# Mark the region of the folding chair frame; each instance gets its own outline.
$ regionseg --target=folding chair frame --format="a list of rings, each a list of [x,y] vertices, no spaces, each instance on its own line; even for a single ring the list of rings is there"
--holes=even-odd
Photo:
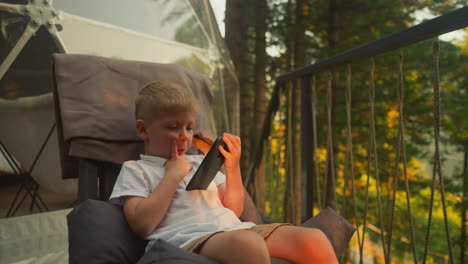
[[[55,122],[51,128],[46,138],[42,144],[30,168],[27,172],[24,172],[8,150],[6,146],[0,141],[0,152],[5,158],[15,175],[19,177],[24,179],[20,186],[10,207],[7,213],[6,217],[11,217],[15,215],[18,210],[23,204],[27,197],[30,196],[31,198],[31,204],[29,210],[30,213],[32,213],[34,206],[41,212],[45,211],[49,211],[49,209],[39,193],[40,184],[31,176],[31,174],[37,162],[50,138],[56,126]],[[24,189],[24,194],[20,201],[19,198]]]

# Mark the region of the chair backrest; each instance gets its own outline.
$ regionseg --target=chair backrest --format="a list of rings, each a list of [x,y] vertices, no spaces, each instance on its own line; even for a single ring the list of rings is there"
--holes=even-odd
[[[54,54],[53,58],[54,88],[54,97],[58,129],[59,144],[63,178],[77,178],[77,158],[83,158],[114,163],[120,165],[126,160],[137,159],[142,151],[143,145],[140,139],[136,136],[134,118],[134,101],[138,92],[145,84],[155,80],[168,80],[190,88],[198,101],[199,111],[196,117],[195,133],[203,133],[204,137],[213,138],[211,130],[210,118],[212,98],[212,83],[208,77],[175,64],[163,64],[135,61],[130,61],[87,55],[61,54]]]

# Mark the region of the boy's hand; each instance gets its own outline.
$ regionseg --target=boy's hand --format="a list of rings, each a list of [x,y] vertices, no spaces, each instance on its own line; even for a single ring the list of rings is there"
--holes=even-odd
[[[177,142],[175,139],[173,142],[173,146],[171,155],[171,159],[169,159],[166,163],[166,176],[169,176],[174,178],[179,182],[184,179],[185,176],[189,173],[193,166],[192,165],[186,158],[185,155],[179,156],[178,152],[177,151]]]
[[[223,133],[223,140],[226,144],[229,151],[228,151],[222,147],[224,146],[219,146],[219,149],[222,154],[225,158],[224,165],[226,169],[229,169],[238,167],[241,155],[241,141],[240,137],[232,135],[233,134]]]

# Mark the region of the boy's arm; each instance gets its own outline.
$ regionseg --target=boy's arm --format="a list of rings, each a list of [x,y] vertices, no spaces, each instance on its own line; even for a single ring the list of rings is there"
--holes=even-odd
[[[222,188],[218,188],[219,192],[219,196],[224,206],[232,210],[238,217],[242,214],[244,205],[244,191],[241,174],[240,166],[239,164],[241,152],[241,142],[239,137],[230,134],[224,133],[223,136],[223,140],[226,144],[230,152],[226,151],[221,145],[219,148],[220,151],[223,155],[225,157],[224,166],[226,170],[226,182],[224,186],[219,186]]]
[[[124,213],[127,221],[134,232],[141,237],[145,238],[150,235],[153,231],[160,223],[164,217],[170,205],[179,183],[188,173],[193,166],[187,161],[185,157],[179,157],[177,153],[177,143],[175,143],[171,159],[166,162],[165,169],[165,175],[158,185],[148,197],[127,196],[124,201]]]
[[[141,237],[144,238],[151,234],[153,231],[159,224],[163,218],[170,204],[177,187],[178,182],[169,177],[165,176],[151,194],[146,198],[135,196],[128,196],[124,198],[124,213],[127,221],[134,232]]]

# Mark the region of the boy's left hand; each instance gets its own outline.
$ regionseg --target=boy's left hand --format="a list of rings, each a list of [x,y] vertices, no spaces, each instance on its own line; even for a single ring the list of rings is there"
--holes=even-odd
[[[226,144],[229,151],[228,151],[222,147],[224,146],[219,146],[219,149],[223,156],[225,157],[224,166],[226,169],[235,168],[239,166],[239,163],[241,155],[241,141],[240,137],[232,135],[233,134],[223,133],[223,140]]]

